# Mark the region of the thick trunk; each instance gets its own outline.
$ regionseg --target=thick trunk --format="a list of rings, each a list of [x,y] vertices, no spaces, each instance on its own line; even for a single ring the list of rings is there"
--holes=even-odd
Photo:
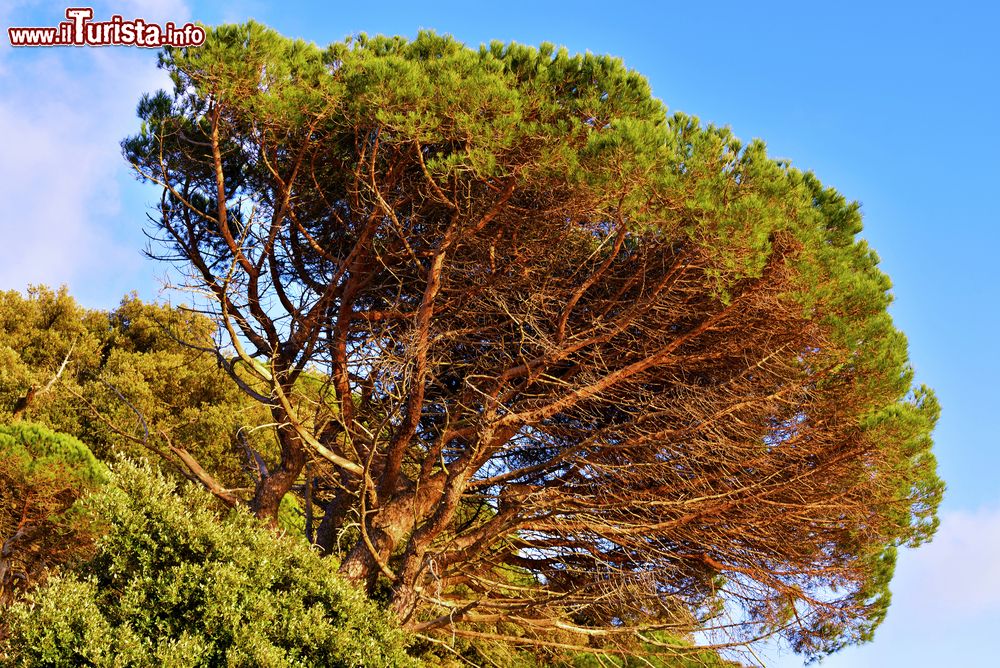
[[[371,551],[363,540],[359,540],[344,559],[339,570],[339,574],[356,585],[363,588],[369,596],[373,595],[381,570]],[[379,532],[370,538],[381,559],[392,551],[392,543],[388,535],[383,532]]]
[[[251,508],[257,517],[267,521],[274,527],[277,523],[279,506],[282,499],[298,478],[306,462],[306,453],[297,435],[289,430],[278,429],[278,436],[281,446],[281,460],[279,466],[269,475],[262,477],[257,485]]]
[[[258,482],[252,504],[253,511],[257,518],[267,521],[273,526],[277,525],[279,507],[282,499],[292,486],[297,477],[297,473],[293,475],[280,469]]]
[[[368,535],[381,561],[384,565],[395,548],[410,537],[415,527],[431,517],[440,498],[445,479],[443,474],[434,477],[415,494],[412,489],[400,494],[376,513],[369,522]],[[371,591],[382,569],[361,537],[341,563],[340,574],[359,585],[363,584]]]
[[[427,576],[436,577],[441,576],[431,568],[429,574],[425,569],[425,560],[429,547],[445,528],[451,525],[462,494],[466,477],[461,470],[455,470],[448,480],[444,493],[428,511],[434,510],[424,523],[412,533],[407,548],[401,558],[397,580],[394,584],[392,608],[398,619],[405,625],[410,620],[416,610],[418,594]]]
[[[340,471],[340,483],[343,488],[329,501],[323,506],[323,517],[318,526],[314,543],[320,548],[321,555],[329,555],[334,553],[340,529],[344,526],[344,522],[357,498],[356,494],[344,490],[352,489],[352,479],[346,471]]]
[[[404,582],[394,588],[391,608],[397,619],[405,626],[412,616],[417,604],[417,588],[416,583],[408,582]]]
[[[386,565],[389,556],[400,542],[406,539],[413,530],[412,498],[408,504],[396,503],[378,513],[368,527],[368,536],[371,546],[361,537],[341,563],[339,573],[359,586],[363,585],[370,595],[373,591],[379,575],[382,571],[379,561]],[[372,546],[376,554],[378,562],[373,554]]]
[[[343,506],[347,505],[340,501],[343,495],[339,495],[324,506],[324,514],[316,531],[315,544],[323,555],[333,554],[338,532],[341,526],[344,514]]]

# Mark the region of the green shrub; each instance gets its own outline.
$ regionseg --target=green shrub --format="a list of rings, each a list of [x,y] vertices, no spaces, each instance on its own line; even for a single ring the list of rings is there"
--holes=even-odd
[[[109,485],[87,500],[92,512],[107,528],[92,559],[66,578],[53,579],[10,610],[10,635],[0,656],[0,665],[35,666],[93,665],[98,666],[398,666],[417,665],[404,651],[405,636],[380,609],[336,575],[336,563],[320,558],[304,541],[275,535],[242,509],[219,520],[211,496],[191,486],[178,493],[173,483],[147,466],[122,463],[116,466]]]

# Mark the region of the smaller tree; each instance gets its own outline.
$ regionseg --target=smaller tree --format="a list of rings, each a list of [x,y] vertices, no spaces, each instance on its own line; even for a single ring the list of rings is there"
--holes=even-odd
[[[84,492],[94,488],[106,479],[107,471],[84,444],[72,436],[54,432],[39,424],[21,423],[0,426],[0,610],[7,606],[30,586],[39,582],[50,567],[68,563],[85,555],[91,548],[90,536],[85,523],[75,510],[77,501]]]

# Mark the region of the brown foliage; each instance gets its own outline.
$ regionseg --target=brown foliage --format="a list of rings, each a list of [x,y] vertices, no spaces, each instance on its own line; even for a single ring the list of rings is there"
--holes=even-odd
[[[86,557],[93,550],[93,536],[84,517],[67,513],[87,488],[71,465],[57,462],[48,462],[42,470],[27,469],[24,460],[0,451],[0,611],[29,589],[41,583],[54,567],[70,564]]]
[[[768,161],[760,144],[743,149],[730,134],[677,117],[668,124],[641,81],[620,73],[620,63],[551,59],[580,80],[538,83],[541,68],[522,69],[514,46],[483,67],[518,94],[524,121],[515,127],[483,121],[483,137],[463,133],[460,118],[436,97],[395,98],[342,63],[368,57],[360,46],[303,86],[290,111],[281,79],[268,88],[259,79],[283,67],[280,59],[244,76],[178,56],[175,72],[202,97],[145,102],[150,129],[125,145],[140,174],[164,187],[157,228],[218,319],[225,343],[216,347],[219,361],[246,393],[268,407],[281,448],[280,463],[262,474],[251,503],[259,516],[275,518],[280,500],[307,472],[307,502],[322,509],[316,540],[325,551],[341,553],[341,573],[376,590],[380,579],[390,585],[393,609],[412,629],[544,643],[554,631],[607,650],[636,630],[688,631],[730,607],[742,611],[732,625],[751,636],[790,626],[800,648],[835,648],[841,634],[861,639],[883,579],[877,558],[884,549],[909,539],[933,512],[936,479],[913,492],[910,443],[933,419],[891,435],[864,427],[863,418],[899,401],[909,388],[904,344],[884,315],[888,285],[863,246],[853,244],[858,210],[808,178]],[[435,72],[437,60],[420,60],[447,40],[425,36],[406,56]],[[398,124],[362,94],[387,95],[404,110]],[[323,88],[325,77],[363,91],[343,99]],[[422,114],[437,119],[433,132],[408,125]],[[371,59],[406,48],[379,43]],[[492,169],[470,158],[491,151]]]

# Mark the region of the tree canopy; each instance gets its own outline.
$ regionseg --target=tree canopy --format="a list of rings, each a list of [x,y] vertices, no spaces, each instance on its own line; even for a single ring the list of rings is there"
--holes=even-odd
[[[740,142],[729,130],[666,111],[643,78],[614,58],[496,42],[473,50],[451,38],[423,31],[414,39],[359,36],[323,49],[250,24],[214,28],[201,49],[166,49],[160,60],[176,87],[140,100],[141,129],[122,146],[140,177],[162,188],[153,223],[162,258],[177,265],[222,335],[187,336],[188,345],[211,352],[236,387],[265,410],[280,451],[244,499],[260,517],[275,519],[282,498],[293,491],[318,519],[310,539],[338,559],[340,573],[386,598],[407,628],[420,632],[627,653],[692,630],[726,626],[739,641],[779,632],[810,656],[868,639],[885,614],[896,548],[930,538],[942,489],[930,448],[938,406],[930,389],[914,385],[904,338],[888,316],[891,284],[862,240],[860,208],[810,174],[768,157],[762,141]]]

